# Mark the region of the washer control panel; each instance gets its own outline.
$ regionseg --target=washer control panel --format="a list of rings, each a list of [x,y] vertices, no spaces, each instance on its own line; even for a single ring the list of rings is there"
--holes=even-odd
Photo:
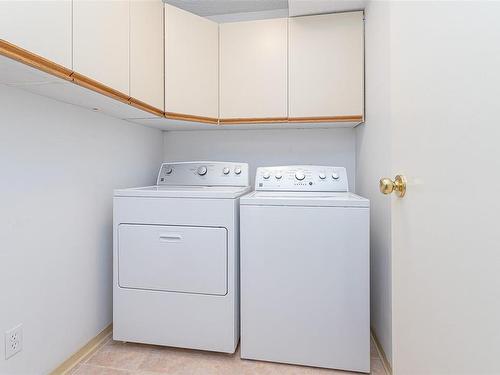
[[[284,191],[308,191],[345,192],[349,191],[346,169],[343,167],[321,166],[301,165],[293,165],[291,166],[261,167],[257,168],[255,183],[255,190]]]
[[[194,162],[170,162],[163,163],[160,169],[157,180],[157,185],[195,186],[249,186],[249,181],[248,164],[244,163],[226,162],[200,161]]]

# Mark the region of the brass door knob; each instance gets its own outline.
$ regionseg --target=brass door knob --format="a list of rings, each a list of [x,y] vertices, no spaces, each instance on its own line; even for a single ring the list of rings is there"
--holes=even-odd
[[[389,178],[384,178],[380,179],[380,189],[381,193],[385,194],[389,194],[393,192],[399,197],[404,197],[406,190],[406,178],[402,175],[397,175],[394,180],[394,181]]]

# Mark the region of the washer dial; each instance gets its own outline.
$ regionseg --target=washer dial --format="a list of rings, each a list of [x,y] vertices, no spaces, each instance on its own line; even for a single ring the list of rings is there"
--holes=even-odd
[[[295,173],[295,178],[300,181],[304,180],[305,179],[305,175],[303,171],[300,170]]]
[[[198,167],[197,171],[198,175],[202,176],[206,175],[207,171],[207,167],[205,166],[201,166],[199,167]]]

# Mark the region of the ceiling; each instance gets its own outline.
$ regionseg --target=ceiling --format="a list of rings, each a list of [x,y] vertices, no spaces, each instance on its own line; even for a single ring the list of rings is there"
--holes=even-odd
[[[365,9],[366,5],[369,0],[289,0],[289,16],[298,16],[312,14],[316,14],[340,12],[359,10]]]
[[[292,16],[338,12],[364,9],[368,0],[164,0],[165,2],[195,14],[207,17],[217,15],[256,12],[268,12],[289,9],[289,15]]]
[[[288,0],[165,0],[165,2],[172,5],[185,10],[201,16],[208,16],[237,13],[262,12],[288,8]]]

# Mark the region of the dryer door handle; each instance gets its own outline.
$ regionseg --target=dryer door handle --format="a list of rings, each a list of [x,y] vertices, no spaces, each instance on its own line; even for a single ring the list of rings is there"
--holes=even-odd
[[[182,236],[178,234],[160,234],[159,239],[163,242],[169,242],[180,241],[182,240]]]

